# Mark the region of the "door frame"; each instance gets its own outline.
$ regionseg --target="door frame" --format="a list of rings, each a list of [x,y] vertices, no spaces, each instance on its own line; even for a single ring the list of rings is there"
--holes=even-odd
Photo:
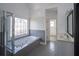
[[[53,8],[49,8],[45,10],[45,44],[47,44],[48,38],[47,40],[47,35],[48,33],[46,32],[48,32],[47,29],[47,17],[46,10],[56,8],[57,12],[57,16],[56,23],[56,41],[57,39],[58,33],[57,35],[58,31],[58,23],[57,25],[58,21],[58,7],[51,7]],[[49,37],[50,36],[48,36],[48,37]]]

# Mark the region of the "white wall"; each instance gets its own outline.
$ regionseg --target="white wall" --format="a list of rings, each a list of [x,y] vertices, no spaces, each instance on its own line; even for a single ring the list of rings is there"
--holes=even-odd
[[[46,16],[50,19],[57,19],[57,8],[49,8],[51,9],[46,9]]]
[[[63,3],[56,4],[58,3],[53,4],[55,3],[49,3],[43,4],[45,3],[41,4],[42,3],[38,4],[30,4],[32,5],[31,14],[31,23],[30,27],[31,29],[40,30],[45,30],[46,28],[46,10],[52,8],[57,8],[57,33],[60,34],[67,32],[66,31],[66,12],[69,10],[74,8],[73,5],[73,3],[65,3],[61,4]]]
[[[59,4],[58,7],[58,31],[59,33],[63,33],[66,32],[66,18],[67,14],[66,16],[67,11],[73,9],[74,7],[72,3],[67,4],[69,3],[65,4]]]
[[[66,27],[65,22],[66,22],[66,18],[65,13],[66,15],[67,10],[73,9],[73,4],[71,3],[65,3],[61,4],[63,3],[59,4],[55,4],[51,3],[43,4],[40,3],[36,4],[30,4],[32,5],[31,8],[32,6],[31,13],[31,27],[29,28],[34,29],[45,29],[45,22],[46,18],[45,15],[46,17],[45,13],[47,9],[53,8],[57,8],[57,12],[58,14],[57,18],[58,22],[57,20],[58,23],[57,28],[58,26],[57,30],[58,28],[58,33],[64,33],[66,31]]]
[[[25,19],[29,19],[29,11],[30,13],[29,8],[29,4],[17,3],[0,3],[0,10],[4,10],[12,13],[17,17],[19,17]]]
[[[39,30],[45,30],[46,29],[46,25],[45,20],[46,22],[46,18],[45,15],[46,17],[45,11],[46,13],[46,9],[55,8],[57,8],[57,14],[58,12],[57,21],[57,27],[58,33],[65,33],[66,31],[66,15],[65,17],[67,10],[73,9],[73,4],[71,3],[67,3],[67,4],[65,3],[61,4],[63,3],[59,4],[55,3],[57,4],[52,3],[48,3],[44,4],[46,3],[40,4],[42,3],[37,4],[39,3],[35,4],[31,4],[30,3],[30,10],[28,5],[29,5],[29,4],[15,4],[11,3],[12,4],[0,4],[0,9],[3,10],[4,10],[14,13],[16,17],[24,18],[29,19],[29,17],[31,17],[31,24],[30,22],[31,26],[30,24],[30,29]],[[30,12],[30,15],[29,14]]]
[[[31,21],[30,25],[30,29],[33,30],[44,30],[44,10],[42,8],[39,4],[32,4],[31,9],[31,20],[29,21]]]
[[[50,8],[57,7],[54,3],[34,3],[36,4],[31,4],[31,23],[30,28],[33,30],[45,30],[46,29],[45,26],[46,28],[45,22],[46,18],[45,15],[46,17],[45,13],[46,11],[45,10]]]
[[[3,10],[14,13],[15,16],[22,18],[28,18],[29,16],[29,9],[28,4],[18,3],[0,3],[0,9]]]

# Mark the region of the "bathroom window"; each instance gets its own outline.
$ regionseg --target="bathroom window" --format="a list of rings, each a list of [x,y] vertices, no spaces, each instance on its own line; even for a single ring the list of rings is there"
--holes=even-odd
[[[27,19],[15,18],[15,37],[20,37],[26,35],[28,35],[28,23]]]

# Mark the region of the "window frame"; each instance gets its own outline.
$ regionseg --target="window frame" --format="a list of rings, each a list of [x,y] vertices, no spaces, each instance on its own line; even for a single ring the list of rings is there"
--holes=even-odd
[[[27,34],[23,34],[15,36],[15,19],[14,20],[14,38],[16,39],[27,36],[29,35],[29,29],[30,31],[29,23],[30,23],[28,19],[21,18],[17,17],[14,18],[17,18],[18,18],[22,20],[27,20]]]

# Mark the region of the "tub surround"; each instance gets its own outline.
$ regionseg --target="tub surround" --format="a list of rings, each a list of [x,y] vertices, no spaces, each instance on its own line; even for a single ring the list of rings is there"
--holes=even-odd
[[[33,36],[40,37],[42,41],[45,41],[45,30],[30,30],[30,35]]]

